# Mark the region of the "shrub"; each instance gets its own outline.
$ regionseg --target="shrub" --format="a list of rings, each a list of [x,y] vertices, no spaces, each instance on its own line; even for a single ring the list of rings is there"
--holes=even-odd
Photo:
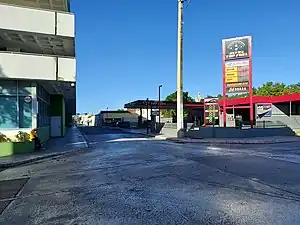
[[[29,142],[30,137],[28,133],[20,131],[19,131],[17,135],[16,136],[17,140],[20,142]]]
[[[0,142],[11,142],[11,139],[10,139],[5,135],[1,133],[0,134]]]

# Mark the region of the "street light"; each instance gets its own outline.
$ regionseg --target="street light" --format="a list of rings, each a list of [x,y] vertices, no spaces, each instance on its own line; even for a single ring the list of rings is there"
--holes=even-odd
[[[159,100],[158,105],[159,109],[158,107],[159,111],[159,126],[161,122],[161,113],[160,115],[161,111],[161,89],[162,85],[159,85],[158,90],[158,96]]]

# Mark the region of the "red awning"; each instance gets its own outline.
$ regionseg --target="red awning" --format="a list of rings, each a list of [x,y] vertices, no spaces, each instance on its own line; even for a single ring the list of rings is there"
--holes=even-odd
[[[293,94],[278,96],[253,96],[253,103],[275,103],[295,101],[300,101],[300,93],[296,93],[298,94]],[[244,98],[242,98],[230,99],[226,100],[226,106],[248,105],[250,104],[250,98],[248,97]],[[219,106],[221,106],[223,105],[223,101],[221,99],[219,102]]]

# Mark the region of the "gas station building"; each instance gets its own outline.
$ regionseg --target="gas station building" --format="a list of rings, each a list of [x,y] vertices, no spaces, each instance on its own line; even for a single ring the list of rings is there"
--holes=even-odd
[[[291,94],[279,96],[252,96],[254,119],[254,127],[268,128],[281,127],[289,127],[296,133],[300,133],[300,93],[298,94]],[[227,99],[226,102],[226,127],[235,127],[235,118],[241,115],[244,126],[250,126],[250,97],[243,98]],[[139,109],[142,116],[142,109],[149,109],[149,118],[151,118],[152,112],[156,111],[160,108],[161,110],[168,109],[176,109],[176,102],[168,101],[142,100],[138,100],[125,104],[124,108],[128,109]],[[206,112],[204,101],[196,102],[184,103],[184,109],[188,110],[188,117],[184,119],[186,123],[192,123],[200,125],[206,124],[205,115],[205,110]],[[219,119],[215,125],[218,126],[224,126],[223,115],[223,102],[222,99],[218,101],[218,117]],[[176,123],[176,113],[172,122],[172,123]],[[152,115],[152,120],[156,120],[154,118]]]

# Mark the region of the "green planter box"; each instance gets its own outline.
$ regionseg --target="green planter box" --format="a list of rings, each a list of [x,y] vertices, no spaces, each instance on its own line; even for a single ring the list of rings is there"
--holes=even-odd
[[[34,143],[32,142],[0,142],[0,157],[12,155],[16,154],[29,153],[34,152],[35,148]]]

